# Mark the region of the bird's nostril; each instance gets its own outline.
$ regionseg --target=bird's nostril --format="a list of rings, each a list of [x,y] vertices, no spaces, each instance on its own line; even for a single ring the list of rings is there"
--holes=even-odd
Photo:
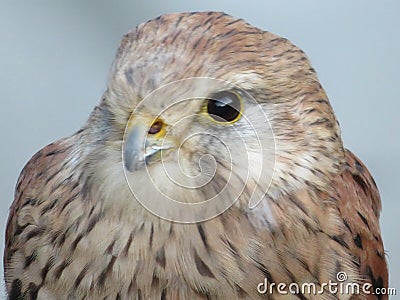
[[[149,134],[156,134],[160,132],[163,126],[163,122],[160,120],[158,120],[153,123],[148,131]]]

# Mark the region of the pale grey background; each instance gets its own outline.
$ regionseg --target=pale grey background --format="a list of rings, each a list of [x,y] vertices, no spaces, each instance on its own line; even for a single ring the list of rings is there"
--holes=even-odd
[[[177,1],[153,0],[139,2],[125,0],[115,1],[100,0],[72,1],[37,0],[33,1],[2,1],[0,12],[0,97],[1,108],[0,127],[1,140],[0,155],[1,159],[0,180],[1,199],[0,204],[0,250],[4,247],[4,228],[9,206],[13,198],[13,191],[19,172],[32,155],[43,146],[59,138],[71,134],[83,124],[94,106],[98,103],[106,84],[107,74],[121,36],[128,30],[141,22],[167,12],[209,10],[220,10],[245,19],[250,23],[288,38],[306,51],[318,73],[321,81],[327,92],[341,124],[345,145],[356,153],[365,162],[377,181],[383,199],[382,230],[390,267],[390,284],[400,292],[400,260],[399,255],[400,203],[397,198],[399,185],[400,153],[399,133],[400,125],[399,109],[400,49],[399,35],[400,23],[400,1],[394,1],[261,1],[206,0],[198,1],[181,0]],[[0,295],[4,292],[1,284]]]

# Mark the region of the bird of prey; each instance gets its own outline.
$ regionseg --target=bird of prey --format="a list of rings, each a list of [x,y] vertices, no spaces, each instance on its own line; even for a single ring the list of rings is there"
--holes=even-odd
[[[379,225],[381,202],[375,182],[362,162],[351,152],[343,148],[339,126],[326,94],[304,52],[286,39],[254,27],[241,20],[220,12],[200,12],[163,15],[140,25],[124,36],[111,69],[110,78],[102,99],[83,127],[74,134],[48,145],[34,155],[24,168],[19,178],[7,225],[4,259],[5,277],[8,299],[386,299],[386,295],[373,295],[379,288],[387,287],[388,275]],[[335,291],[329,289],[328,282],[340,285],[359,285],[361,290]],[[318,290],[304,291],[304,284],[313,284]]]

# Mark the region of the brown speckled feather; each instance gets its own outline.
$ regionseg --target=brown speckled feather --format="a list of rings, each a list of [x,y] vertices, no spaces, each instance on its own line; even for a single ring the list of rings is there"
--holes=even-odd
[[[379,219],[381,208],[381,202],[376,183],[364,164],[351,152],[347,149],[346,154],[346,167],[342,175],[335,182],[334,187],[338,194],[338,207],[345,224],[353,240],[349,242],[352,254],[356,257],[360,265],[360,272],[366,281],[372,284],[374,288],[388,287],[388,272],[380,230]],[[387,295],[382,295],[382,297],[371,296],[371,299],[387,299]]]
[[[62,197],[56,202],[48,200],[40,205],[46,209],[39,209],[40,204],[36,197],[41,194],[43,183],[54,184],[55,175],[51,174],[51,170],[56,170],[70,153],[63,141],[49,145],[34,156],[21,173],[16,190],[16,198],[11,209],[7,228],[5,253],[4,262],[7,267],[13,259],[14,253],[21,250],[25,258],[22,265],[18,263],[19,269],[6,271],[10,299],[17,299],[17,296],[23,294],[23,289],[29,288],[25,293],[25,299],[35,299],[39,289],[45,285],[50,270],[62,265],[58,258],[53,257],[47,261],[42,270],[38,270],[37,276],[26,271],[27,266],[37,264],[37,257],[31,253],[25,251],[27,240],[42,236],[44,230],[52,230],[45,227],[41,230],[38,220],[34,220],[33,216],[43,212],[51,206],[60,205],[64,206],[68,198]],[[333,187],[338,193],[334,195],[338,202],[338,208],[347,230],[343,238],[350,246],[350,250],[359,265],[359,270],[364,282],[370,282],[375,288],[387,287],[388,279],[387,269],[379,227],[380,198],[374,181],[366,168],[351,152],[346,150],[346,163],[342,175],[338,176]],[[222,229],[216,220],[208,227],[198,224],[196,231],[198,235],[199,245],[203,245],[207,251],[215,244],[212,239],[217,239],[220,231],[224,231],[223,235],[228,236],[236,230],[232,226],[245,230],[248,225],[239,223],[245,221],[228,222],[226,218],[222,218]],[[166,289],[160,292],[168,299],[187,299],[195,296],[179,287]],[[29,287],[24,286],[19,278],[11,280],[11,274],[16,271],[33,277]],[[158,264],[165,265],[168,258],[158,250],[156,254]],[[18,219],[22,214],[24,209],[29,210],[24,224],[18,224]],[[372,296],[367,299],[387,299],[387,296],[378,297]],[[204,228],[213,228],[214,233],[206,232]],[[229,244],[225,251],[239,251],[232,249]],[[241,290],[245,300],[247,294],[245,290]],[[235,237],[231,237],[233,242],[240,243]],[[198,299],[206,299],[206,296],[198,295]],[[127,238],[127,244],[131,243],[131,239]],[[302,200],[307,202],[307,196]],[[125,246],[122,252],[127,251]],[[249,279],[253,274],[248,274]],[[50,177],[46,176],[49,171]]]

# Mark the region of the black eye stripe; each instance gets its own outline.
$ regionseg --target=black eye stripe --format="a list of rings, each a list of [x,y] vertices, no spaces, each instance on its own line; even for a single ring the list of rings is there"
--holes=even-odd
[[[225,123],[229,123],[237,120],[240,115],[241,111],[241,97],[237,93],[229,91],[224,91],[212,95],[208,100],[207,105],[207,112],[211,118],[218,122]]]

